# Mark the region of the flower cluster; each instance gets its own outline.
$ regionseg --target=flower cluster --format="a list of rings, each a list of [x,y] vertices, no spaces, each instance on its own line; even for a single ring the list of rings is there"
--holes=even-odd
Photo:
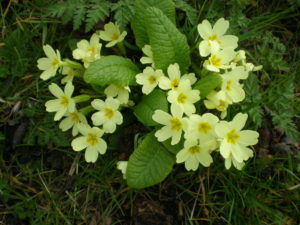
[[[243,130],[247,120],[247,114],[238,113],[230,122],[223,120],[227,115],[227,110],[230,105],[243,101],[245,97],[242,81],[248,78],[249,72],[259,70],[261,66],[257,67],[246,61],[245,51],[236,49],[238,45],[238,37],[226,34],[230,23],[221,17],[213,26],[206,20],[198,25],[198,32],[202,39],[199,45],[199,53],[201,57],[205,57],[202,71],[209,75],[213,74],[219,76],[222,82],[205,97],[200,98],[200,91],[197,85],[199,74],[191,73],[183,73],[178,63],[172,63],[164,70],[156,67],[151,45],[147,44],[141,49],[145,56],[141,57],[140,62],[147,65],[141,73],[137,73],[135,77],[136,83],[142,86],[142,93],[148,95],[157,88],[166,93],[170,111],[155,110],[151,118],[159,125],[154,134],[159,142],[170,140],[171,145],[181,146],[176,156],[176,163],[184,163],[187,170],[197,170],[200,164],[206,167],[210,166],[213,161],[212,152],[219,152],[225,161],[225,166],[228,170],[232,165],[240,170],[248,159],[253,156],[253,152],[249,146],[255,145],[258,141],[258,132],[250,130]],[[65,76],[60,82],[65,85],[63,90],[55,83],[49,84],[49,90],[57,99],[46,101],[46,108],[47,112],[55,112],[54,121],[61,120],[59,126],[64,132],[72,128],[72,134],[75,138],[71,144],[74,151],[80,151],[85,149],[85,158],[87,162],[95,162],[100,154],[104,154],[107,149],[107,144],[104,139],[104,135],[114,133],[119,125],[123,123],[123,117],[121,113],[122,107],[130,106],[130,86],[122,86],[112,83],[107,85],[103,91],[104,99],[100,99],[101,95],[93,95],[83,94],[73,97],[74,87],[73,82],[74,78],[81,77],[94,61],[101,60],[101,46],[100,39],[108,42],[105,47],[111,47],[117,44],[122,53],[126,52],[122,42],[127,33],[125,31],[121,33],[117,24],[110,22],[104,26],[104,30],[94,33],[89,40],[82,40],[77,43],[77,48],[73,50],[72,54],[75,61],[67,59],[62,59],[58,50],[54,51],[48,44],[43,47],[46,57],[38,60],[38,68],[42,70],[41,79],[46,80],[54,76],[59,72]],[[120,161],[117,166],[122,172],[126,178],[127,161]],[[207,110],[216,110],[220,112],[220,117],[210,112],[199,111],[206,106]],[[78,108],[84,102],[84,107]]]
[[[190,73],[181,75],[180,67],[177,63],[169,65],[166,76],[161,69],[156,69],[153,60],[153,55],[150,45],[144,45],[143,51],[146,57],[142,57],[140,61],[144,64],[151,64],[151,66],[147,66],[142,73],[136,75],[136,80],[138,84],[142,85],[142,92],[147,95],[157,88],[167,91],[167,99],[170,104],[170,113],[160,110],[156,110],[152,117],[154,121],[163,126],[154,133],[158,141],[163,142],[171,138],[171,145],[177,145],[181,140],[184,142],[183,147],[176,155],[176,159],[177,163],[185,163],[186,170],[196,170],[200,164],[206,167],[210,166],[213,161],[211,154],[214,151],[219,151],[225,160],[225,166],[228,170],[232,164],[238,169],[242,168],[246,160],[253,156],[253,152],[248,146],[257,144],[258,138],[258,133],[250,130],[242,130],[247,120],[247,114],[238,113],[231,122],[222,121],[216,116],[211,113],[198,114],[196,109],[196,105],[200,100],[200,91],[192,87],[197,82],[197,78],[194,73]],[[238,37],[231,35],[225,35],[230,23],[222,18],[217,21],[213,27],[206,19],[198,27],[198,31],[202,40],[199,45],[199,52],[201,57],[209,57],[204,62],[203,67],[207,70],[219,75],[222,81],[220,86],[216,90],[212,90],[204,100],[204,104],[207,109],[215,109],[221,112],[221,118],[224,119],[227,113],[227,109],[230,104],[241,102],[245,97],[245,93],[241,81],[247,79],[249,71],[260,69],[252,64],[246,62],[245,52],[241,50],[236,52]]]
[[[94,162],[98,159],[98,154],[104,154],[108,146],[102,136],[106,133],[111,133],[115,132],[117,126],[123,122],[123,118],[120,112],[120,108],[128,103],[130,90],[129,87],[123,87],[112,84],[108,85],[104,91],[106,98],[104,101],[100,99],[95,99],[91,102],[91,106],[86,106],[78,110],[79,103],[89,101],[92,96],[86,95],[81,95],[72,97],[74,90],[73,81],[74,77],[81,77],[85,69],[89,67],[91,63],[102,57],[100,53],[102,45],[100,39],[110,42],[105,47],[111,47],[123,41],[127,33],[125,31],[121,34],[117,24],[110,22],[104,26],[104,30],[97,32],[91,36],[90,40],[82,40],[77,43],[77,48],[72,53],[74,59],[80,60],[83,64],[67,59],[62,61],[59,50],[54,51],[50,45],[45,45],[43,48],[47,57],[38,60],[38,68],[44,72],[40,76],[43,81],[55,76],[59,72],[65,76],[61,81],[65,86],[63,91],[56,83],[49,84],[49,90],[57,99],[47,101],[45,105],[48,112],[56,112],[54,119],[56,121],[61,120],[59,127],[62,131],[66,131],[72,128],[72,135],[77,137],[72,141],[71,145],[74,151],[80,151],[86,148],[85,155],[86,162]],[[91,116],[92,128],[89,124],[89,120],[85,116],[95,109],[96,111]]]

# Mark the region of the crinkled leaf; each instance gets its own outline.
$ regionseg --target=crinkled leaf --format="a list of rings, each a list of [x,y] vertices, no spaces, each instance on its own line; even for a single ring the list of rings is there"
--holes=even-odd
[[[135,3],[135,16],[131,24],[135,36],[137,47],[138,45],[141,49],[145,44],[149,44],[149,41],[146,29],[146,22],[145,17],[146,9],[149,7],[155,7],[163,11],[163,12],[174,24],[176,23],[175,16],[175,6],[172,0],[136,0]]]
[[[85,72],[84,77],[85,82],[96,85],[100,85],[100,86],[112,84],[123,86],[132,85],[136,84],[135,80],[135,76],[139,71],[139,70],[132,61],[126,58],[119,56],[104,56],[94,62],[92,62]]]
[[[159,109],[164,111],[167,112],[168,110],[168,103],[165,92],[164,92],[160,90],[155,90],[148,95],[143,96],[142,99],[137,106],[134,107],[134,113],[140,122],[147,126],[153,126],[158,124],[152,119],[152,115],[154,114],[154,111]]]
[[[221,84],[221,79],[220,75],[216,74],[210,74],[206,76],[205,76],[197,82],[196,83],[193,88],[199,90],[200,90],[200,95],[202,99],[206,97],[209,93]]]
[[[159,143],[153,133],[149,133],[144,139],[129,158],[128,164],[126,172],[128,186],[135,188],[143,188],[151,186],[159,183],[164,180],[171,171],[173,166],[175,163],[175,156],[166,150],[161,143]]]
[[[177,63],[179,64],[182,74],[186,73],[189,66],[191,62],[190,57],[190,50],[186,38],[176,27],[167,16],[165,16],[161,10],[153,7],[149,7],[146,12],[145,17],[146,26],[153,54],[153,58],[155,65],[156,69],[161,69],[165,72],[170,64]]]

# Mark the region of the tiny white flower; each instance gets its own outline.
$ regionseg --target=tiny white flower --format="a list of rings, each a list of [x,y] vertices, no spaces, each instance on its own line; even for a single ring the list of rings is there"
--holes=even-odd
[[[44,51],[47,57],[48,58],[44,57],[37,60],[38,64],[37,66],[40,70],[44,70],[44,71],[40,76],[41,79],[46,80],[56,75],[56,73],[58,69],[61,65],[62,63],[60,53],[58,50],[54,51],[52,47],[49,45],[44,45],[43,48]]]
[[[199,139],[201,143],[202,139],[203,140],[211,142],[212,146],[211,149],[216,149],[217,147],[217,143],[215,131],[215,127],[219,120],[216,116],[210,113],[206,113],[202,115],[200,115],[194,114],[189,117],[189,126],[188,130],[185,134],[185,138],[188,139]]]
[[[75,110],[76,111],[67,113],[66,118],[65,118],[60,122],[59,127],[62,131],[66,131],[72,128],[72,135],[75,136],[77,135],[79,131],[78,128],[78,124],[82,123],[87,124],[87,122],[86,118],[82,113]]]
[[[253,156],[253,152],[248,146],[257,144],[259,135],[256,131],[248,130],[241,130],[245,125],[248,115],[246,114],[238,113],[231,122],[223,121],[216,125],[215,131],[221,143],[220,148],[220,152],[222,156],[226,159],[232,156],[237,162],[241,163],[246,160]]]
[[[57,84],[53,83],[49,85],[49,89],[50,91],[57,99],[47,101],[45,104],[46,108],[46,111],[51,112],[56,112],[54,119],[55,121],[59,120],[68,112],[73,112],[75,109],[75,103],[71,96],[72,96],[74,89],[74,87],[71,82],[69,82],[65,85],[64,92]]]
[[[193,85],[197,80],[194,73],[184,74],[186,75],[181,76],[179,65],[177,63],[169,65],[167,72],[169,77],[163,76],[159,79],[159,87],[164,90],[172,89],[173,90],[177,90],[178,87],[181,81],[188,80],[190,81],[190,85]]]
[[[88,162],[96,162],[97,158],[98,158],[98,154],[103,154],[106,152],[107,146],[106,142],[101,138],[104,133],[105,132],[97,127],[92,127],[92,129],[89,125],[80,123],[78,126],[79,132],[83,135],[81,136],[76,138],[72,141],[71,145],[74,151],[81,151],[86,148],[85,155],[85,160]]]
[[[141,85],[143,85],[142,90],[143,93],[147,95],[152,92],[157,85],[158,85],[159,79],[160,77],[164,76],[163,71],[159,69],[160,70],[155,70],[151,67],[146,67],[143,71],[143,73],[137,74],[136,77],[136,82]]]
[[[99,37],[97,34],[93,34],[90,39],[90,41],[84,40],[79,41],[77,44],[77,49],[75,49],[72,53],[74,58],[78,60],[82,60],[84,63],[84,67],[87,68],[91,62],[93,62],[98,59],[100,58],[100,53],[102,45],[103,44],[99,43]]]
[[[127,34],[126,30],[125,32],[124,30],[121,35],[119,28],[119,26],[118,25],[113,23],[114,22],[109,22],[109,23],[104,25],[104,31],[101,30],[99,33],[100,38],[105,41],[109,41],[109,43],[107,43],[105,47],[111,47],[118,43],[118,42],[122,42]]]
[[[182,118],[183,114],[183,112],[180,106],[176,105],[172,105],[171,108],[171,115],[168,113],[161,110],[156,110],[151,118],[158,123],[165,125],[165,126],[160,129],[161,130],[156,131],[155,136],[157,137],[158,141],[162,142],[166,140],[171,137],[172,138],[171,143],[171,145],[176,145],[174,144],[180,143],[179,142],[181,138],[182,132],[186,130],[188,125],[188,121],[186,118]]]
[[[140,60],[140,62],[143,64],[151,64],[151,65],[154,69],[153,51],[152,53],[151,46],[149,45],[145,45],[142,49],[143,52],[146,56],[147,57],[143,56]]]
[[[103,124],[103,128],[106,133],[113,133],[116,129],[116,125],[118,125],[122,124],[123,120],[122,114],[118,111],[118,110],[120,103],[118,100],[111,97],[108,97],[105,101],[105,102],[99,99],[96,99],[91,102],[91,105],[97,110],[99,110],[99,112],[94,113],[91,118],[92,120],[94,125],[98,126]]]
[[[199,164],[200,164],[206,167],[210,166],[210,165],[213,161],[213,160],[210,154],[211,146],[212,146],[209,140],[205,140],[205,141],[199,143],[199,140],[195,139],[189,139],[184,142],[184,148],[177,153],[176,158],[176,162],[179,163],[185,162],[185,167],[188,171],[191,170],[196,171],[198,168]]]
[[[190,115],[194,113],[195,113],[196,109],[194,105],[194,103],[195,103],[200,100],[200,91],[198,90],[193,90],[191,87],[190,82],[189,80],[185,80],[181,82],[176,90],[170,90],[168,93],[168,98],[167,96],[168,101],[172,104],[178,104],[182,109],[185,114],[189,116]]]
[[[226,32],[229,26],[229,22],[223,18],[220,18],[215,24],[212,29],[211,23],[210,25],[209,21],[205,20],[200,24],[198,26],[198,31],[200,35],[204,40],[200,43],[199,47],[200,55],[204,57],[208,56],[209,54],[213,54],[219,51],[220,49],[229,48],[235,49],[238,45],[237,43],[239,38],[233,35],[224,35]]]
[[[245,93],[243,89],[241,84],[239,82],[240,79],[247,79],[248,75],[248,72],[244,70],[243,66],[238,66],[231,71],[221,75],[222,81],[221,90],[225,92],[228,98],[233,102],[241,102],[245,97]]]
[[[105,93],[107,97],[116,97],[117,100],[119,100],[120,104],[127,104],[129,100],[129,94],[130,90],[129,86],[119,86],[112,84],[111,84],[104,90],[104,94]]]
[[[118,161],[117,164],[117,169],[118,169],[122,172],[124,180],[125,178],[126,180],[126,173],[128,161]]]
[[[204,63],[204,67],[208,70],[215,72],[220,72],[220,69],[225,69],[230,68],[229,64],[236,54],[232,48],[228,48],[221,50],[211,55]]]

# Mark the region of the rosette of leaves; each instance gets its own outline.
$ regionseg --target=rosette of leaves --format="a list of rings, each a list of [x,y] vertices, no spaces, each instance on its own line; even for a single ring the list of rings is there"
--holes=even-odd
[[[135,16],[132,21],[131,26],[135,36],[137,46],[141,48],[146,44],[150,44],[152,49],[154,62],[156,69],[160,69],[166,72],[169,65],[177,62],[182,73],[186,73],[191,63],[190,54],[190,49],[185,36],[176,28],[175,21],[175,3],[171,0],[135,0]],[[171,171],[175,162],[176,154],[182,147],[182,143],[172,146],[168,140],[164,142],[158,142],[153,131],[146,135],[133,152],[128,161],[128,166],[126,172],[127,181],[128,185],[134,188],[145,188],[159,183],[165,179]],[[90,64],[84,75],[84,80],[89,84],[102,86],[113,83],[122,86],[131,85],[136,85],[135,75],[140,71],[131,60],[120,56],[105,56]],[[147,127],[154,127],[158,125],[152,118],[154,111],[158,109],[168,111],[168,105],[166,93],[160,90],[155,90],[150,94],[142,97],[140,102],[133,108],[134,113],[138,120]],[[210,76],[199,80],[194,86],[206,95],[219,84],[219,77],[215,76]]]

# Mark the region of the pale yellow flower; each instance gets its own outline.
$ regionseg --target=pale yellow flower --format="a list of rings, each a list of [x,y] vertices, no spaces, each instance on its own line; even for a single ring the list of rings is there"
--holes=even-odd
[[[161,110],[156,110],[151,118],[158,123],[165,125],[165,126],[160,129],[161,130],[156,131],[155,136],[157,137],[158,141],[162,142],[170,138],[172,138],[171,143],[171,145],[175,145],[179,142],[181,138],[182,132],[186,130],[188,125],[188,121],[187,118],[182,118],[183,114],[183,112],[180,106],[176,105],[172,105],[171,108],[171,115],[168,113]]]
[[[119,26],[118,25],[113,23],[114,22],[109,22],[109,23],[104,25],[104,31],[100,31],[99,34],[100,38],[105,41],[109,41],[109,43],[107,43],[105,47],[111,47],[118,43],[118,42],[122,42],[127,34],[126,30],[125,32],[124,30],[121,35],[119,28]]]
[[[167,72],[168,73],[168,77],[164,76],[160,77],[159,82],[159,87],[164,90],[172,89],[173,90],[177,90],[178,86],[179,86],[180,82],[187,80],[191,81],[190,82],[190,85],[193,85],[197,80],[194,73],[184,74],[186,75],[181,76],[179,65],[176,63],[174,64],[169,65]]]
[[[82,113],[75,110],[76,111],[67,113],[66,118],[65,118],[60,122],[59,127],[62,131],[66,131],[72,128],[72,135],[75,136],[77,135],[79,131],[78,129],[78,125],[81,123],[87,124],[87,122],[86,118]]]
[[[40,70],[44,70],[44,71],[40,76],[41,79],[46,80],[56,75],[56,73],[58,69],[61,65],[62,63],[60,53],[58,50],[54,51],[52,47],[49,45],[45,45],[44,44],[43,49],[47,57],[46,59],[46,57],[38,59],[38,65],[37,65]]]
[[[229,26],[229,22],[223,18],[220,18],[215,24],[212,29],[211,23],[210,25],[209,21],[205,20],[200,24],[198,26],[198,31],[200,35],[204,40],[200,42],[199,48],[200,54],[201,56],[205,57],[209,55],[210,54],[214,54],[220,50],[222,49],[229,48],[235,49],[238,45],[237,43],[239,38],[233,35],[224,35],[226,32]]]
[[[120,104],[127,104],[129,100],[129,96],[130,90],[129,86],[120,86],[112,84],[108,86],[104,91],[107,97],[116,97],[117,100],[119,100]]]
[[[202,115],[200,115],[194,114],[189,117],[189,123],[188,130],[185,134],[185,138],[188,139],[196,139],[200,140],[200,143],[205,140],[206,142],[210,142],[212,146],[211,145],[211,149],[216,149],[217,147],[217,141],[215,131],[215,127],[219,120],[216,116],[210,113],[206,113]]]
[[[74,151],[81,151],[86,148],[85,155],[85,160],[88,162],[96,162],[97,158],[98,158],[98,154],[103,154],[106,152],[107,146],[106,142],[101,138],[104,133],[105,132],[97,127],[92,127],[92,129],[89,125],[80,123],[78,126],[79,132],[83,135],[81,136],[76,138],[72,141],[71,145]]]
[[[46,111],[51,112],[56,112],[54,119],[56,121],[61,119],[66,113],[70,112],[74,112],[75,108],[75,103],[71,96],[72,96],[74,89],[74,87],[71,82],[69,82],[65,85],[64,92],[57,84],[53,83],[50,86],[49,84],[49,88],[50,92],[58,99],[52,100],[50,100],[45,103],[46,109]]]
[[[204,100],[204,104],[207,109],[217,109],[217,110],[222,112],[221,117],[222,119],[226,117],[228,105],[232,103],[233,102],[229,99],[224,91],[220,91],[216,92],[217,91],[211,91],[209,95],[206,98],[208,99]]]
[[[235,102],[241,102],[245,97],[245,93],[243,89],[241,84],[238,82],[242,79],[247,79],[248,75],[248,72],[244,70],[243,66],[238,66],[231,71],[221,75],[222,81],[221,90],[225,92],[227,96],[230,101]]]
[[[64,84],[68,82],[72,82],[75,76],[78,72],[75,70],[67,66],[63,66],[62,70],[62,74],[65,75],[66,75],[61,81],[62,84]]]
[[[194,113],[195,113],[196,109],[194,105],[194,103],[195,103],[200,100],[200,91],[198,90],[193,90],[190,84],[190,82],[187,78],[187,80],[181,81],[177,89],[175,90],[170,90],[168,93],[168,98],[167,96],[168,101],[172,104],[176,104],[180,106],[185,114],[189,116],[190,115]]]
[[[248,115],[246,114],[238,113],[231,122],[223,121],[216,125],[215,131],[221,143],[220,148],[220,152],[222,156],[226,159],[232,156],[237,162],[241,163],[246,160],[253,156],[253,152],[248,146],[257,144],[259,135],[256,131],[248,130],[241,130],[245,125]]]
[[[184,142],[184,148],[177,153],[176,158],[176,162],[179,163],[185,162],[185,167],[188,171],[191,170],[196,171],[198,168],[199,164],[200,164],[206,167],[210,166],[210,165],[213,161],[213,160],[210,154],[211,147],[212,145],[209,140],[205,140],[205,141],[199,143],[199,140],[195,139],[189,139]]]
[[[241,168],[243,168],[245,164],[244,162],[240,162],[236,161],[234,157],[232,155],[231,153],[229,157],[225,159],[225,167],[226,169],[230,169],[232,164],[233,164],[236,169],[241,170],[243,169]]]
[[[230,66],[229,64],[236,54],[232,48],[227,48],[222,50],[221,50],[211,55],[204,63],[204,67],[208,70],[215,72],[220,72],[220,69],[226,69],[230,68]]]
[[[253,64],[246,61],[246,54],[244,50],[239,50],[236,54],[236,55],[230,65],[232,69],[233,69],[238,66],[243,66],[243,67],[246,72],[255,71],[261,70],[263,68],[262,65],[256,66]]]
[[[82,40],[77,43],[77,49],[74,50],[72,54],[73,54],[74,59],[81,60],[84,62],[84,67],[87,68],[91,62],[93,62],[98,59],[100,58],[100,53],[102,45],[103,44],[99,43],[99,37],[97,34],[93,34],[89,41],[85,40]]]
[[[152,53],[151,46],[149,45],[145,45],[142,49],[143,52],[146,56],[147,57],[143,56],[140,60],[140,62],[143,64],[151,64],[151,65],[154,69],[153,51]]]
[[[94,113],[91,118],[93,122],[93,124],[97,126],[102,125],[103,125],[103,130],[107,133],[113,133],[116,129],[116,125],[118,125],[122,124],[123,120],[122,114],[118,111],[118,110],[120,103],[118,100],[108,96],[105,102],[99,99],[96,99],[91,102],[91,105],[97,110],[99,110],[99,112]]]
[[[140,73],[136,75],[136,82],[141,85],[143,85],[142,90],[143,93],[147,95],[152,92],[157,85],[158,85],[159,79],[160,77],[164,76],[163,71],[159,69],[160,70],[155,70],[151,67],[146,67],[143,71],[143,73]]]
[[[118,161],[117,164],[117,169],[121,171],[123,175],[123,178],[126,179],[126,173],[128,162],[129,161]]]

